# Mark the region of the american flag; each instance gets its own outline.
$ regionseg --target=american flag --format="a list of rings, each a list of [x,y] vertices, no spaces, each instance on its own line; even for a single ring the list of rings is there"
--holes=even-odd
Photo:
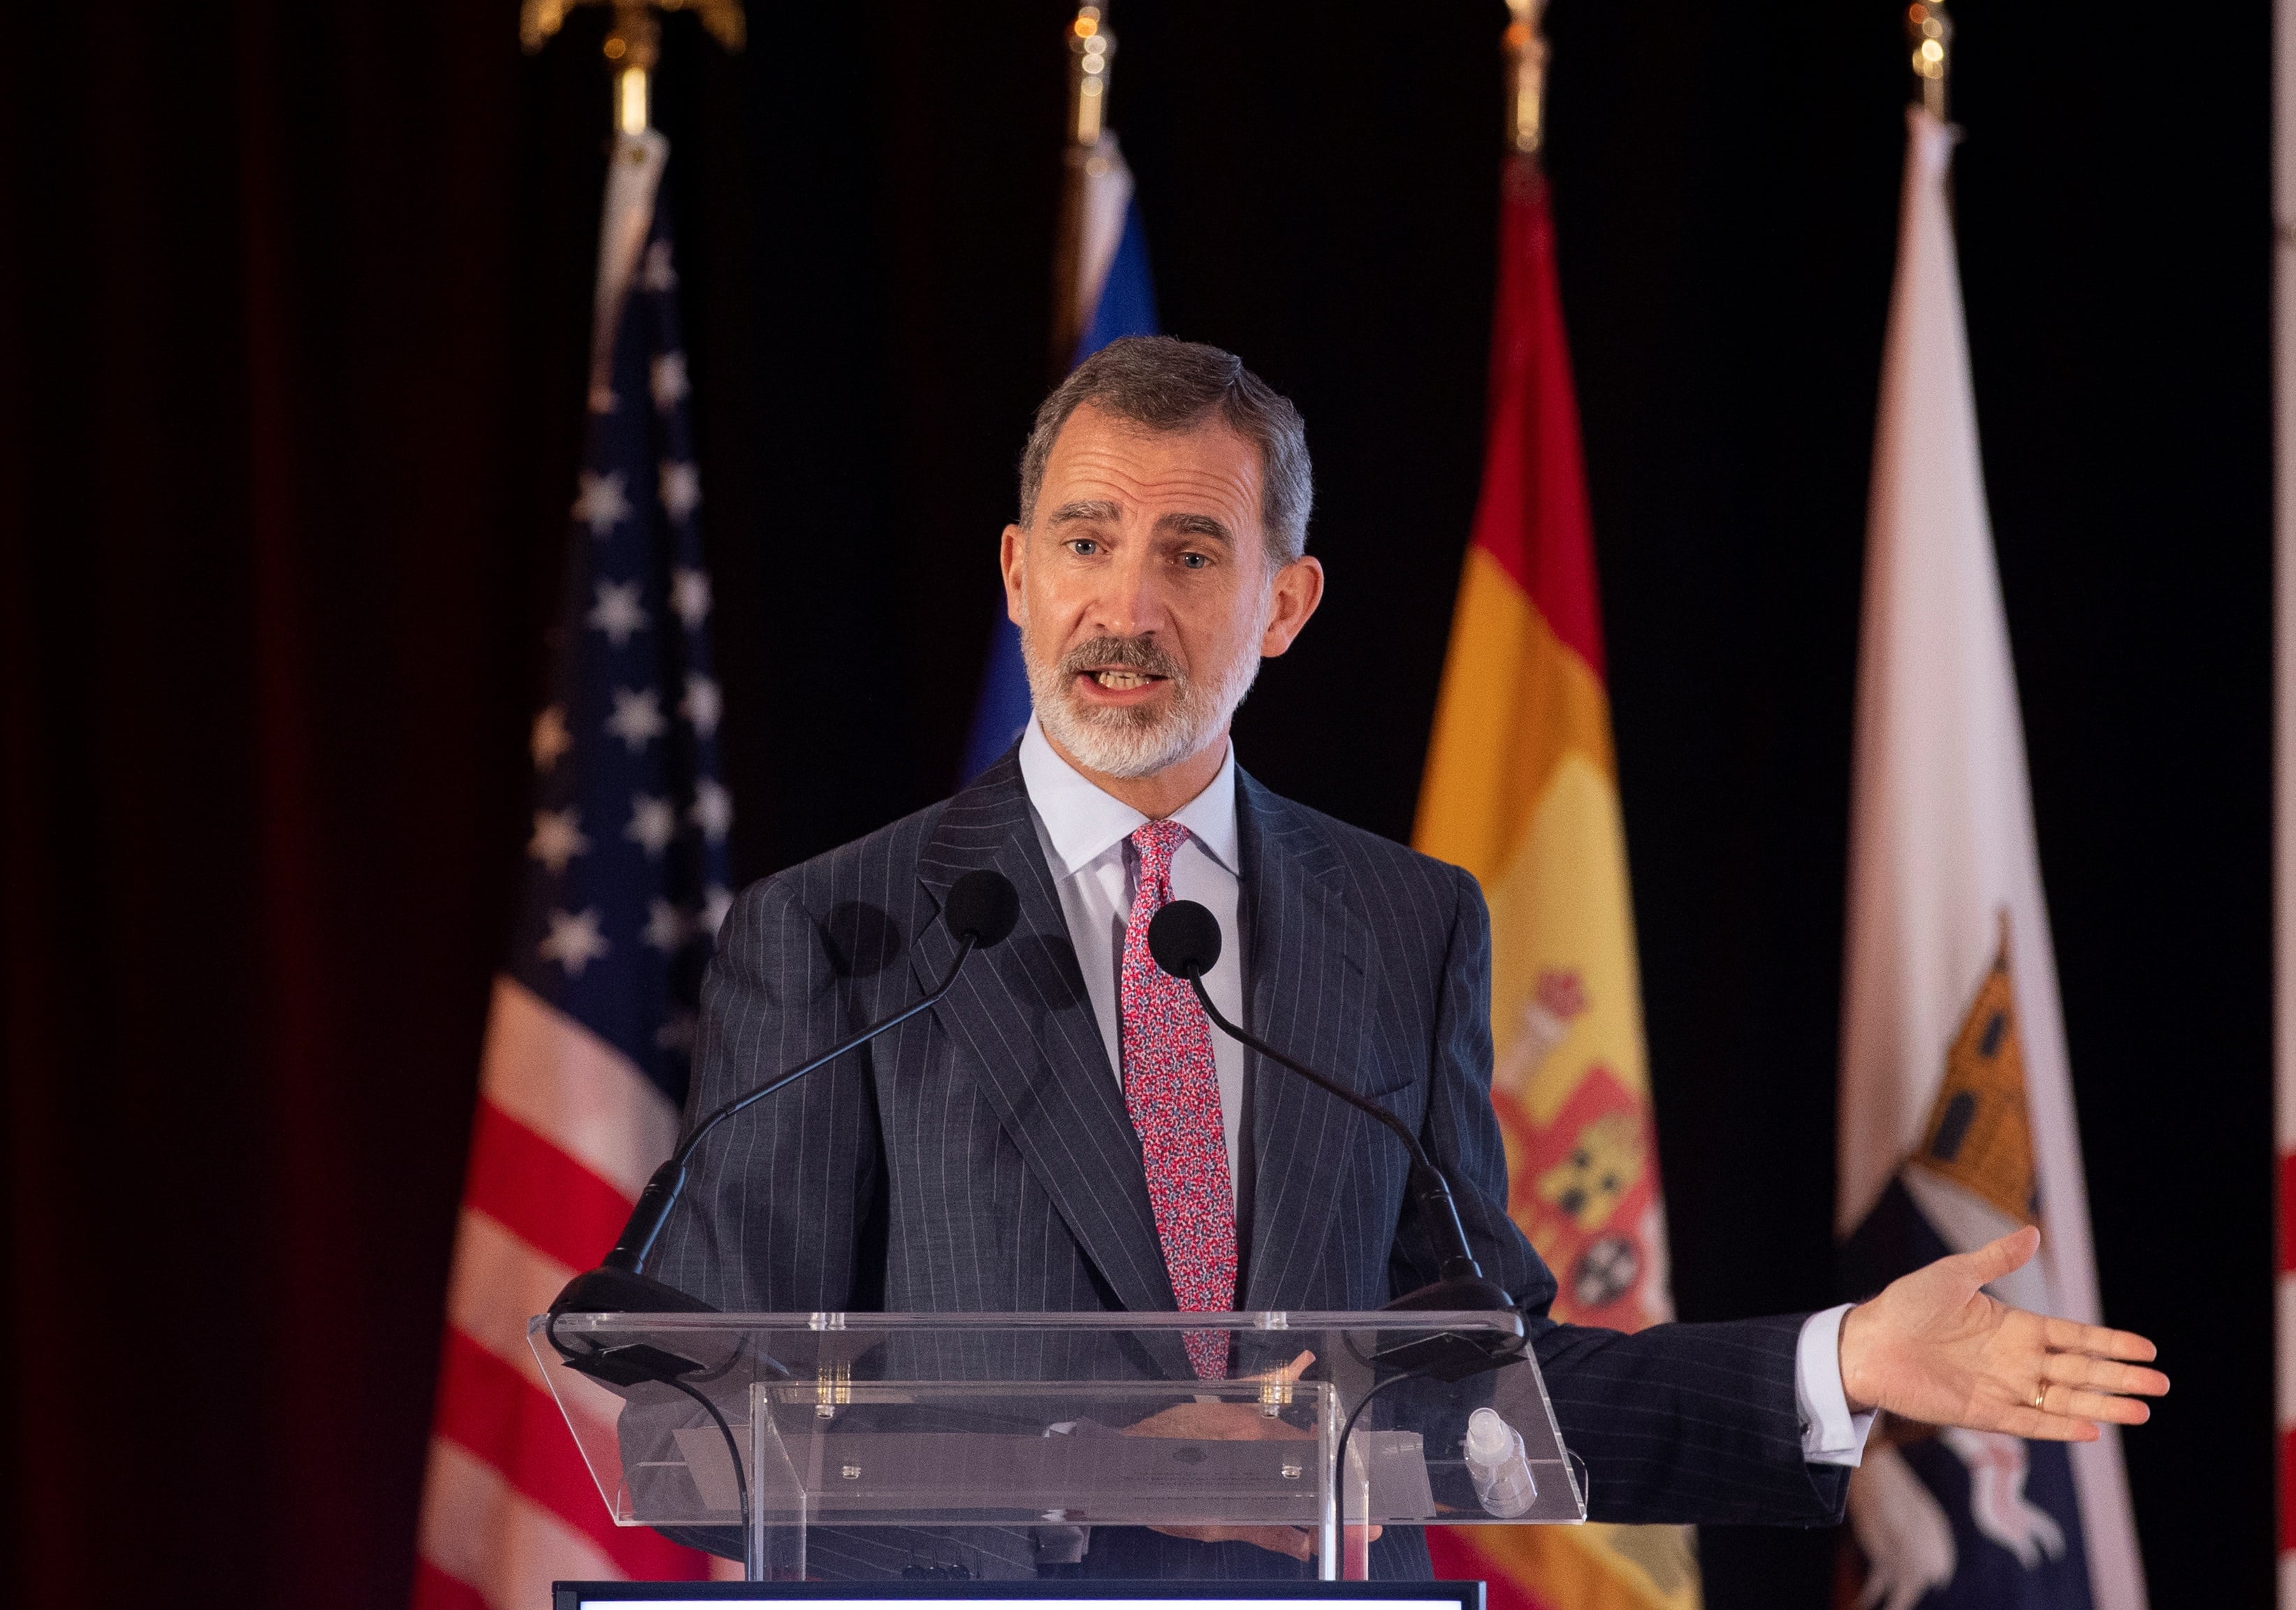
[[[707,647],[711,591],[700,543],[696,476],[667,209],[655,206],[668,143],[652,132],[619,137],[611,167],[602,239],[586,450],[574,504],[548,699],[530,730],[534,805],[510,955],[495,984],[449,1291],[447,1321],[419,1535],[416,1610],[545,1605],[552,1580],[705,1577],[709,1561],[647,1531],[615,1528],[523,1337],[528,1319],[610,1247],[648,1174],[670,1151],[685,1091],[701,978],[712,939],[731,899],[727,838],[733,809],[717,765],[720,696]]]

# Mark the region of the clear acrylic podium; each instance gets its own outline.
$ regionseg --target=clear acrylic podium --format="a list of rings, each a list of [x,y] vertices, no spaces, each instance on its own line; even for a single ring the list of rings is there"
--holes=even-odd
[[[750,1580],[804,1580],[809,1529],[888,1527],[1291,1526],[1308,1532],[1324,1579],[1364,1576],[1369,1524],[1577,1523],[1585,1520],[1583,1488],[1562,1444],[1541,1377],[1513,1312],[1386,1311],[1367,1313],[1087,1314],[570,1314],[533,1319],[528,1337],[613,1519],[625,1525],[740,1530]],[[1201,1379],[1189,1360],[1189,1333],[1226,1336],[1226,1379]],[[1479,1409],[1478,1448],[1520,1434],[1521,1453],[1498,1473],[1465,1457],[1471,1418]]]

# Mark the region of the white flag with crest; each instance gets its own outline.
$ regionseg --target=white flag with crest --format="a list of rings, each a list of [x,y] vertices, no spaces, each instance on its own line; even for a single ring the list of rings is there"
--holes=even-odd
[[[1914,107],[1877,426],[1858,675],[1841,1082],[1837,1228],[1857,1279],[1878,1283],[1932,1255],[1969,1249],[2029,1221],[2044,1229],[2039,1256],[1997,1290],[2017,1305],[2092,1323],[2101,1318],[2067,1053],[2035,836],[2020,709],[1984,491],[1947,181],[1956,132]],[[1851,1483],[1851,1524],[1867,1570],[1865,1603],[1881,1607],[2038,1605],[2143,1610],[2145,1598],[2117,1433],[2108,1425],[2100,1442],[2064,1445],[1965,1433],[1873,1450]]]

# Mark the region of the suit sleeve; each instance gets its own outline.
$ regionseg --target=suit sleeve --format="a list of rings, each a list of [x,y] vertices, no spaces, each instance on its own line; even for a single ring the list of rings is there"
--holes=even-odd
[[[1848,1469],[1804,1461],[1794,1376],[1801,1315],[1717,1324],[1662,1324],[1634,1334],[1558,1323],[1549,1317],[1556,1280],[1507,1212],[1507,1162],[1490,1095],[1489,916],[1476,880],[1456,868],[1456,907],[1439,983],[1431,1095],[1423,1143],[1450,1180],[1471,1244],[1487,1273],[1513,1293],[1523,1312],[1565,1446],[1586,1462],[1590,1518],[1604,1522],[1828,1524],[1840,1519]],[[1428,1253],[1399,1236],[1398,1253],[1419,1263]]]
[[[727,1312],[841,1310],[875,1306],[870,1274],[882,1261],[867,1255],[884,1174],[867,1047],[862,1047],[725,1122],[705,1140],[693,1162],[685,1192],[665,1228],[658,1277]],[[850,1003],[829,940],[786,875],[751,885],[733,905],[705,979],[686,1125],[852,1031]]]

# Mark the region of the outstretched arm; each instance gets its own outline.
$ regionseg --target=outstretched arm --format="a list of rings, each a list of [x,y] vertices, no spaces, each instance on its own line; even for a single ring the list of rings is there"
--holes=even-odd
[[[2169,1389],[2167,1376],[2144,1366],[2157,1355],[2152,1343],[2138,1335],[2017,1310],[1981,1289],[2026,1264],[2040,1245],[2040,1231],[2030,1226],[1970,1253],[1947,1257],[1900,1278],[1845,1316],[1839,1336],[1843,1389],[1855,1412],[1878,1409],[1922,1423],[1998,1432],[2031,1440],[2095,1442],[2101,1424],[2142,1425],[2151,1414],[2142,1398],[2161,1396]]]

